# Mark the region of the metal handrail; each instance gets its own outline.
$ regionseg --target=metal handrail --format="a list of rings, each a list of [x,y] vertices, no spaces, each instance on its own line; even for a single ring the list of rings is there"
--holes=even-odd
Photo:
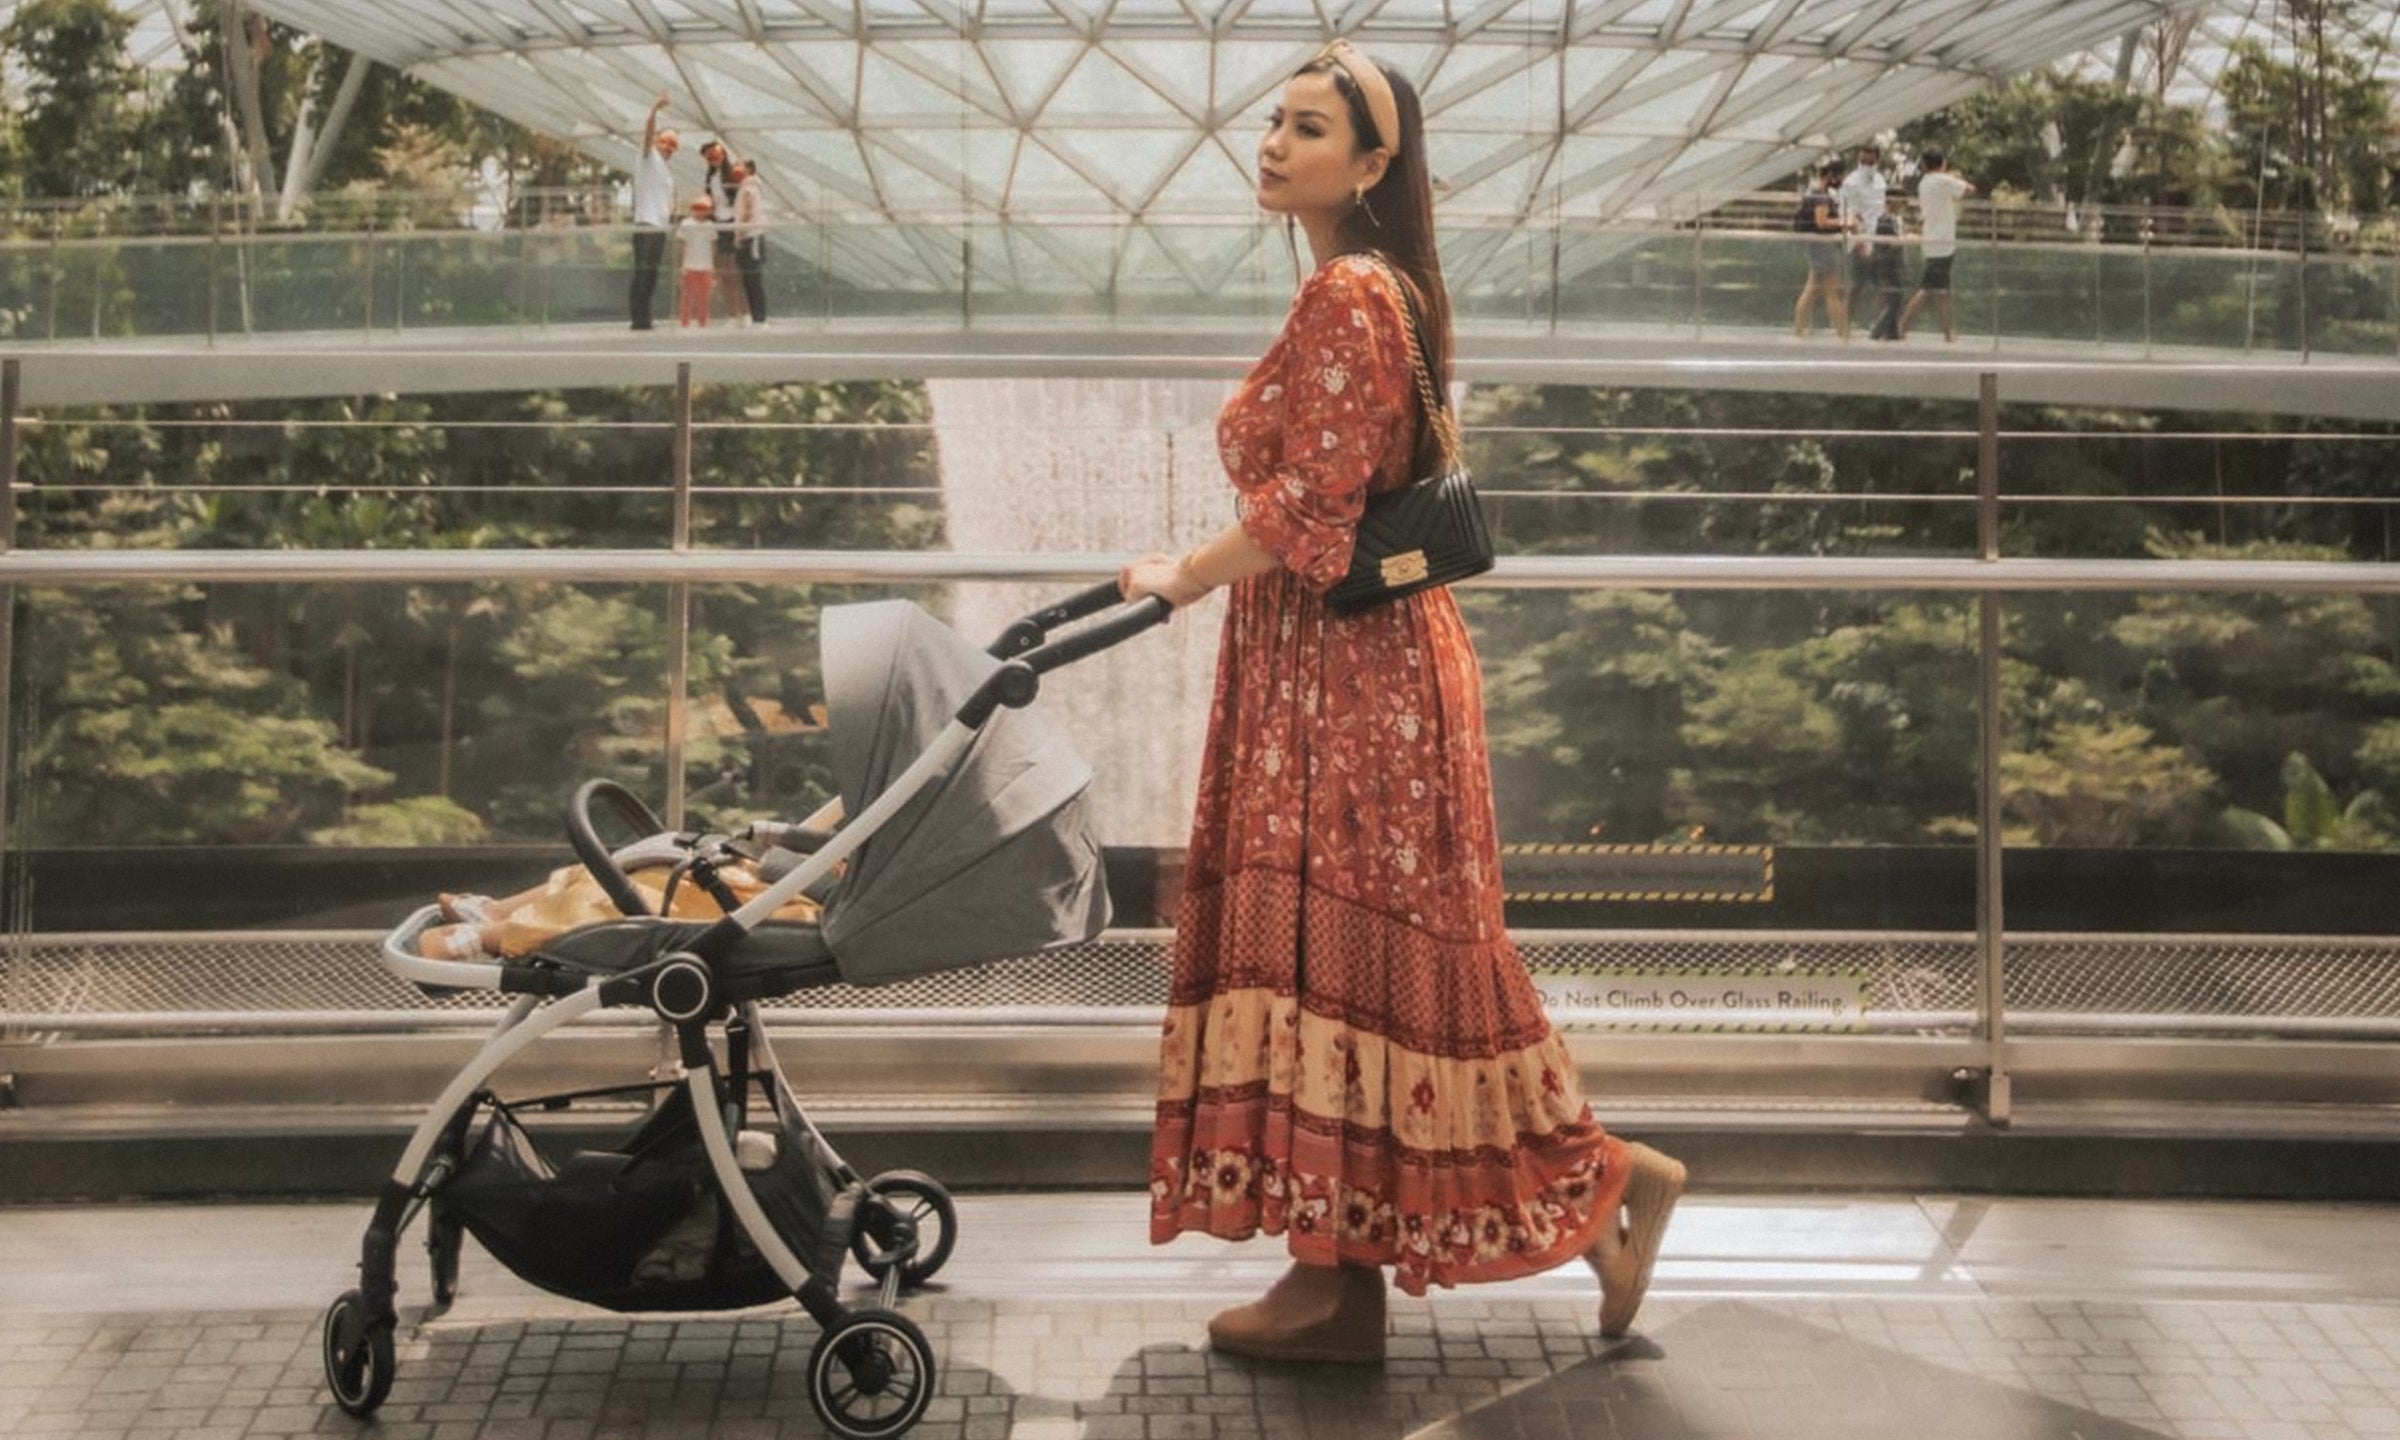
[[[376,550],[175,551],[69,550],[0,552],[0,583],[50,587],[170,583],[468,583],[514,580],[680,583],[808,582],[830,584],[928,584],[1025,581],[1083,583],[1114,577],[1127,556],[1114,554],[852,551],[475,549],[432,551]],[[1509,589],[1815,590],[1991,592],[2253,592],[2400,594],[2400,563],[2275,561],[1663,556],[1509,556],[1470,586]]]

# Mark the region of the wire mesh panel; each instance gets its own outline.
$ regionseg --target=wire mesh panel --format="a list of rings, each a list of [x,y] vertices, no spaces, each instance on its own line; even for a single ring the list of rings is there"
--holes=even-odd
[[[1563,1028],[1770,1032],[1954,1033],[1972,1025],[1976,1012],[1977,951],[1972,935],[1911,932],[1524,932],[1517,937],[1527,965]],[[16,937],[0,949],[0,1033],[348,1029],[480,1023],[499,1003],[490,992],[430,996],[382,968],[375,935],[351,932]],[[2400,1038],[2400,942],[2361,937],[2100,935],[2011,936],[2005,954],[2010,1027],[2131,1034],[2202,1032]],[[801,992],[774,1003],[780,1011],[845,1020],[1021,1021],[1041,1015],[1136,1022],[1165,1005],[1170,937],[1161,931],[1113,932],[1092,943],[868,989],[839,986]],[[1841,1016],[1755,1004],[1730,1017],[1716,1002],[1679,1012],[1645,1002],[1654,996],[1756,996],[1767,990],[1850,999],[1855,1011]]]

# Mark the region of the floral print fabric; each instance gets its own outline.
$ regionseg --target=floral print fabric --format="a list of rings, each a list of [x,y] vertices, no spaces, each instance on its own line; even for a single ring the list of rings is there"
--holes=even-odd
[[[1471,642],[1449,593],[1437,589],[1349,618],[1326,610],[1320,592],[1344,574],[1366,495],[1407,483],[1417,409],[1397,282],[1375,262],[1351,256],[1324,265],[1301,290],[1282,335],[1220,414],[1219,443],[1245,530],[1284,564],[1232,590],[1175,942],[1152,1160],[1152,1236],[1284,1234],[1297,1259],[1389,1265],[1403,1291],[1536,1273],[1586,1249],[1623,1194],[1623,1146],[1593,1121],[1569,1057],[1504,929],[1478,670]]]

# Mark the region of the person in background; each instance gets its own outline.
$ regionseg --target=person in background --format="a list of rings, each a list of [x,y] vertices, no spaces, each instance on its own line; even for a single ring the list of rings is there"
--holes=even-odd
[[[1905,249],[1899,214],[1888,208],[1877,220],[1869,269],[1872,283],[1871,300],[1880,297],[1881,306],[1870,332],[1870,338],[1879,341],[1899,341],[1905,287]]]
[[[728,320],[743,320],[735,236],[735,198],[738,187],[737,162],[721,139],[711,139],[701,150],[707,166],[704,181],[717,233],[713,253],[713,288]]]
[[[679,228],[681,286],[680,290],[679,327],[707,326],[714,267],[716,230],[710,199],[703,195],[692,200],[689,214]]]
[[[738,182],[734,203],[736,258],[751,325],[764,326],[767,318],[763,263],[766,226],[764,189],[755,158],[737,162],[736,175]]]
[[[633,167],[634,259],[630,298],[631,328],[640,332],[652,329],[655,292],[665,251],[668,228],[673,220],[673,179],[668,163],[680,145],[676,130],[660,128],[659,119],[670,98],[661,91],[647,117],[640,152]]]
[[[1816,304],[1821,295],[1826,313],[1842,340],[1849,340],[1850,320],[1843,270],[1842,221],[1833,188],[1843,176],[1839,161],[1827,161],[1810,178],[1795,213],[1794,228],[1802,236],[1809,272],[1794,309],[1794,335],[1805,340],[1811,332]]]
[[[1444,418],[1419,402],[1418,355],[1429,391],[1448,385],[1453,334],[1438,253],[1422,110],[1407,77],[1338,41],[1290,77],[1257,150],[1257,203],[1304,230],[1317,266],[1298,290],[1281,335],[1219,414],[1217,433],[1238,520],[1182,557],[1154,553],[1123,567],[1120,591],[1188,606],[1219,586],[1230,593],[1185,884],[1178,903],[1151,1161],[1151,1237],[1284,1235],[1293,1264],[1263,1297],[1209,1321],[1212,1348],[1262,1359],[1375,1365],[1386,1357],[1386,1268],[1402,1291],[1515,1278],[1581,1259],[1598,1276],[1600,1334],[1619,1336],[1632,1324],[1686,1174],[1681,1163],[1603,1130],[1506,927],[1478,661],[1455,597],[1436,587],[1354,615],[1330,610],[1322,593],[1347,572],[1369,495],[1396,491],[1440,461]]]
[[[1922,158],[1924,173],[1917,188],[1923,251],[1923,268],[1918,287],[1910,298],[1897,326],[1900,338],[1904,338],[1921,305],[1931,295],[1937,302],[1946,341],[1955,342],[1956,334],[1951,272],[1957,246],[1957,227],[1961,200],[1976,193],[1976,187],[1950,170],[1944,150],[1928,148]]]
[[[1856,150],[1856,164],[1842,182],[1838,193],[1842,224],[1850,239],[1850,302],[1854,305],[1860,296],[1872,293],[1876,286],[1874,269],[1879,223],[1885,217],[1887,184],[1880,170],[1880,147],[1870,142]]]

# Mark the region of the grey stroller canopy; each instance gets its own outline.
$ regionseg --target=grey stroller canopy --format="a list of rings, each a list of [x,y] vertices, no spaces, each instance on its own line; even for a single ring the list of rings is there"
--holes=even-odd
[[[1064,735],[1033,709],[1001,708],[982,725],[964,756],[873,832],[854,853],[820,920],[822,937],[846,982],[863,986],[1012,956],[1096,937],[1111,919],[1100,846],[1082,800],[1094,774]],[[930,745],[1001,662],[912,603],[896,600],[832,607],[823,612],[821,649],[834,768],[846,815],[859,817]]]

